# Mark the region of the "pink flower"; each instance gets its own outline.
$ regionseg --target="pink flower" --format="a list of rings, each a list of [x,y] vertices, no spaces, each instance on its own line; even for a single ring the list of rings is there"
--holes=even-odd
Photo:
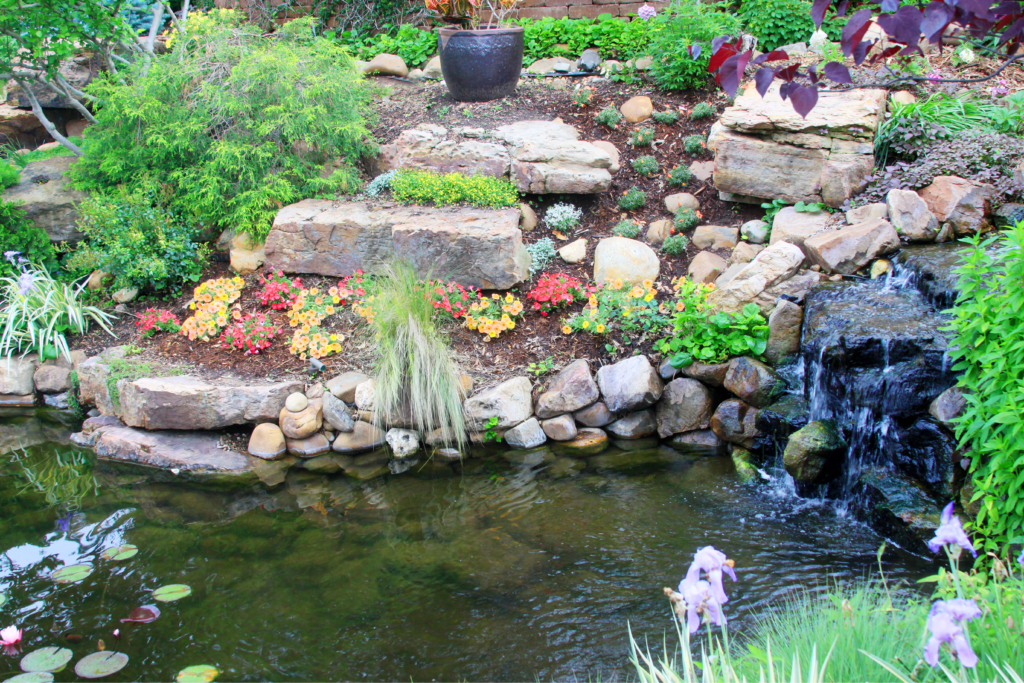
[[[9,655],[15,655],[19,653],[19,645],[22,638],[22,630],[12,625],[0,631],[0,645],[2,645],[5,653]]]
[[[637,11],[638,17],[644,20],[648,20],[656,16],[656,10],[651,6],[647,4],[643,4]]]

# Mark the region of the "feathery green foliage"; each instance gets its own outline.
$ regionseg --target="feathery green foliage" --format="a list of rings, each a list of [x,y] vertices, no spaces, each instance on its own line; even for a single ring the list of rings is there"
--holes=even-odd
[[[660,167],[655,157],[650,155],[644,155],[632,160],[631,165],[634,171],[643,177],[647,177],[657,172]]]
[[[433,204],[440,206],[463,204],[475,206],[495,208],[511,207],[518,205],[518,193],[514,185],[506,180],[480,175],[467,176],[459,173],[437,174],[418,170],[400,169],[390,182],[392,197],[399,202]]]
[[[619,206],[628,211],[635,211],[645,206],[646,202],[646,193],[634,186],[621,196],[619,200]]]
[[[688,183],[692,176],[692,173],[688,167],[684,166],[676,166],[669,171],[669,185],[674,186],[684,186]]]
[[[624,219],[617,224],[612,229],[613,235],[634,239],[640,235],[641,231],[641,225],[635,221]]]

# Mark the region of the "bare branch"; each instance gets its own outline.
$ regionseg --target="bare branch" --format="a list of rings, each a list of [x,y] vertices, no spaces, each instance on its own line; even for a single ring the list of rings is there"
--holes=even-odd
[[[58,131],[52,122],[48,119],[28,83],[19,80],[18,83],[26,94],[30,102],[33,113],[51,136],[63,146],[71,151],[77,156],[81,157],[85,155],[81,149]]]
[[[145,52],[149,54],[153,54],[156,36],[163,17],[164,7],[162,0],[157,0],[153,6],[153,18],[151,24],[145,43]]]

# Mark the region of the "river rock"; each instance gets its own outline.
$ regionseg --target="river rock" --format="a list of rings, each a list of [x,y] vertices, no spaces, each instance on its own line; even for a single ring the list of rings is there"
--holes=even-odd
[[[363,69],[363,73],[367,75],[380,75],[393,76],[404,78],[409,74],[409,69],[402,58],[393,54],[382,53],[375,56],[371,61],[367,63]]]
[[[828,481],[839,474],[842,462],[845,457],[847,445],[835,424],[830,421],[814,421],[790,435],[783,456],[784,465],[788,473],[799,482],[813,484]]]
[[[590,72],[596,71],[600,65],[602,60],[599,52],[594,49],[588,49],[583,51],[580,57],[577,61],[577,69],[581,71]]]
[[[754,462],[754,455],[748,450],[738,446],[732,446],[730,456],[736,471],[737,476],[741,483],[746,484],[752,484],[757,483],[760,479],[760,474]]]
[[[520,229],[524,232],[531,232],[538,226],[538,218],[535,211],[529,204],[523,202],[519,204],[521,217],[519,223]]]
[[[125,426],[104,426],[94,432],[95,442],[93,447],[99,459],[123,462],[160,469],[189,478],[204,480],[212,479],[240,484],[256,480],[250,461],[244,454],[220,448],[220,435],[212,432],[198,431],[148,431]]]
[[[697,227],[694,231],[692,237],[692,241],[695,246],[701,249],[731,249],[735,247],[739,238],[739,229],[725,226],[709,225],[703,225]]]
[[[83,239],[84,235],[77,227],[79,217],[77,205],[87,198],[86,192],[72,189],[70,181],[65,176],[78,158],[74,156],[60,156],[29,163],[21,171],[20,182],[0,193],[5,202],[23,202],[21,207],[35,226],[43,230],[53,242],[65,241],[75,243]]]
[[[991,226],[988,216],[995,191],[991,185],[978,183],[954,176],[937,176],[930,185],[922,189],[918,193],[940,224],[949,223],[955,235],[961,237],[983,232]]]
[[[375,425],[362,421],[356,421],[352,433],[338,433],[332,445],[332,449],[336,452],[346,454],[378,449],[385,444],[385,433]]]
[[[765,246],[758,244],[753,244],[746,242],[739,242],[733,250],[730,256],[726,261],[727,266],[735,263],[743,264],[751,262],[760,252],[764,250]]]
[[[805,240],[804,247],[810,260],[820,266],[824,271],[845,274],[852,274],[875,259],[896,252],[900,247],[899,235],[889,222],[877,219],[837,230],[823,233]]]
[[[797,273],[804,259],[804,254],[800,247],[785,241],[777,241],[760,253],[725,285],[717,288],[709,296],[708,301],[714,308],[726,312],[734,313],[739,311],[748,303],[754,302],[757,297],[770,288],[787,280]],[[774,298],[770,305],[774,306]]]
[[[781,298],[768,318],[769,335],[764,355],[767,361],[774,365],[778,365],[788,358],[799,352],[803,317],[803,309],[795,303]]]
[[[0,395],[31,395],[34,391],[34,383],[33,378],[38,366],[37,356],[33,353],[23,357],[12,355],[0,358]]]
[[[689,453],[706,454],[715,454],[721,451],[722,442],[710,428],[677,434],[668,441],[668,445],[676,450]]]
[[[741,226],[740,231],[741,236],[750,243],[760,245],[768,241],[771,228],[765,221],[759,219],[755,219],[746,222]]]
[[[322,425],[322,401],[318,400],[308,401],[307,407],[301,411],[295,412],[290,411],[286,408],[281,409],[279,417],[279,425],[287,439],[305,439],[321,429]]]
[[[702,251],[695,256],[688,267],[687,275],[692,281],[700,283],[713,283],[718,277],[727,267],[726,260],[710,251]]]
[[[939,231],[938,221],[929,209],[925,201],[915,191],[893,188],[886,194],[886,202],[889,222],[893,225],[900,237],[910,242],[933,242],[937,236]]]
[[[618,148],[610,142],[598,140],[599,141],[590,141],[591,144],[606,152],[611,159],[611,164],[608,169],[612,175],[616,174],[620,168],[620,154]]]
[[[804,242],[809,238],[828,229],[831,216],[826,211],[811,212],[799,212],[793,207],[784,207],[775,216],[771,230],[770,244],[773,245],[781,241],[786,241],[803,249]]]
[[[749,405],[759,408],[769,406],[784,388],[784,384],[780,377],[768,366],[761,362],[748,357],[737,357],[730,361],[729,368],[724,383],[725,388]]]
[[[679,433],[705,429],[709,426],[714,407],[714,400],[709,390],[697,380],[681,378],[672,381],[666,385],[661,399],[656,407],[657,430],[660,438],[666,438]]]
[[[954,386],[941,393],[929,406],[928,413],[945,427],[952,430],[954,426],[954,420],[961,417],[966,407],[966,400],[960,387]]]
[[[713,364],[707,364],[695,362],[680,369],[679,372],[685,377],[697,380],[706,385],[718,387],[724,386],[723,385],[730,366],[728,362]]]
[[[535,410],[537,417],[544,419],[579,410],[597,401],[600,394],[598,387],[591,374],[587,360],[579,359],[571,363],[561,370],[548,385],[547,390],[538,397]]]
[[[623,237],[614,236],[599,241],[594,254],[594,281],[601,284],[621,279],[625,284],[632,285],[639,284],[648,279],[653,281],[657,279],[660,271],[660,261],[656,253],[648,246],[639,241]]]
[[[711,429],[721,440],[739,445],[749,449],[754,447],[756,438],[761,435],[756,426],[757,410],[742,401],[734,399],[730,399],[721,403],[717,408],[711,418]]]
[[[665,197],[664,202],[667,211],[675,215],[681,208],[687,208],[696,211],[700,211],[700,203],[693,194],[685,193],[679,193],[671,194]]]
[[[385,435],[385,439],[395,457],[400,459],[409,457],[419,450],[420,446],[419,434],[412,430],[396,428],[391,428]]]
[[[608,448],[610,444],[608,437],[604,430],[596,428],[579,428],[576,437],[570,441],[564,442],[560,444],[560,448],[567,452],[567,454],[578,457],[582,457],[596,454]]]
[[[467,399],[464,403],[464,413],[468,429],[475,431],[482,431],[488,428],[491,418],[498,418],[495,429],[507,429],[515,426],[528,419],[534,413],[531,393],[532,385],[528,377],[520,376],[506,381],[494,387],[485,390]]]
[[[650,436],[657,433],[658,427],[653,413],[650,409],[632,413],[608,425],[606,430],[617,437],[623,439],[638,439]]]
[[[623,413],[637,411],[655,404],[662,397],[663,387],[662,382],[646,356],[639,355],[600,368],[597,373],[597,382],[608,410],[614,413]]]
[[[323,433],[316,433],[309,437],[302,439],[286,439],[287,449],[290,454],[303,458],[311,458],[330,451],[331,445]]]
[[[569,441],[573,439],[577,436],[578,430],[572,415],[561,415],[561,416],[541,421],[540,425],[547,436],[553,440],[560,442]]]
[[[887,203],[881,202],[869,204],[848,210],[845,214],[846,220],[848,224],[852,225],[875,219],[888,219],[889,215],[889,209]]]
[[[362,411],[373,411],[375,407],[375,380],[370,379],[357,385],[354,393],[354,397],[357,408]]]
[[[423,68],[423,79],[430,79],[439,80],[443,78],[443,74],[441,68],[441,62],[440,55],[433,56]]]
[[[859,492],[866,504],[871,526],[886,537],[896,539],[902,547],[925,556],[934,555],[926,545],[933,536],[940,523],[940,510],[929,494],[918,484],[902,474],[883,467],[870,467],[863,471],[858,481]]]
[[[623,103],[620,107],[620,111],[627,122],[632,123],[636,123],[644,121],[650,118],[653,112],[653,104],[651,99],[646,96],[636,96]]]
[[[571,264],[579,263],[585,259],[586,255],[587,239],[581,238],[572,242],[558,250],[559,257],[565,262]]]
[[[323,418],[333,430],[346,433],[354,430],[354,422],[345,403],[330,393],[324,393],[321,398],[323,406]]]
[[[278,425],[271,423],[263,423],[255,426],[248,443],[248,450],[249,454],[264,460],[275,460],[285,455],[287,449],[284,435]]]
[[[615,417],[608,409],[606,405],[603,401],[599,401],[590,406],[574,413],[574,418],[577,423],[590,427],[602,427],[613,421]]]
[[[407,260],[421,277],[441,278],[484,289],[507,289],[529,278],[530,257],[522,242],[518,208],[494,209],[463,207],[400,206],[368,201],[339,201],[307,199],[281,209],[276,216],[265,246],[267,262],[271,267],[289,272],[341,277],[352,275],[358,270],[369,270],[382,259],[395,258]]]
[[[230,266],[233,271],[242,276],[250,274],[259,269],[266,260],[266,254],[265,243],[261,243],[255,240],[247,233],[240,233],[233,238],[229,250],[229,256]]]
[[[305,409],[309,403],[308,397],[303,393],[295,392],[288,396],[285,402],[285,408],[292,412],[298,413]]]
[[[348,371],[333,378],[326,383],[327,390],[334,396],[344,402],[350,404],[355,402],[355,392],[357,387],[364,382],[371,378],[363,373],[352,371]]]
[[[506,431],[503,438],[506,443],[514,448],[523,449],[531,449],[542,445],[546,442],[547,437],[539,422],[536,418],[533,417]]]

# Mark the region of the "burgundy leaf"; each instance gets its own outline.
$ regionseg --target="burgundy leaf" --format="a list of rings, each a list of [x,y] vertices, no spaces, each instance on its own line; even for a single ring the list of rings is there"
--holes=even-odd
[[[836,12],[838,17],[845,17],[850,1],[851,0],[842,0],[837,6]]]
[[[756,88],[758,92],[763,98],[775,77],[775,69],[768,67],[759,69],[754,78]]]
[[[1018,19],[1004,32],[1000,38],[1000,43],[1010,42],[1017,34],[1024,33],[1024,15]]]
[[[736,55],[737,53],[734,47],[728,44],[727,44],[712,52],[708,67],[708,72],[712,73],[716,71],[731,57]]]
[[[906,47],[899,51],[898,55],[903,57],[914,55],[916,52],[923,56],[923,52],[917,43]]]
[[[990,0],[958,0],[955,5],[980,18],[988,18],[991,5]]]
[[[872,56],[871,63],[873,64],[880,60],[883,60],[894,55],[901,50],[901,46],[891,46],[880,53]]]
[[[952,19],[953,12],[943,2],[932,2],[924,9],[924,18],[921,24],[921,30],[930,41],[933,36],[940,35]]]
[[[746,67],[752,56],[752,50],[747,52],[735,54],[728,58],[722,65],[718,75],[721,86],[730,97],[735,97]]]
[[[711,46],[712,53],[717,53],[722,46],[725,45],[731,44],[734,40],[732,36],[727,35],[725,36],[719,36],[713,39]]]
[[[837,62],[828,62],[823,68],[823,75],[835,83],[852,83],[851,75],[847,67],[841,63]]]
[[[818,92],[816,86],[803,86],[795,85],[791,90],[790,97],[795,111],[805,119],[816,104],[818,99]]]
[[[786,100],[790,92],[795,85],[797,85],[792,82],[785,82],[780,86],[780,90],[779,92],[781,99]]]
[[[918,43],[920,39],[920,31],[923,15],[921,11],[914,6],[904,5],[894,14],[882,15],[876,20],[880,27],[890,36],[891,40],[905,45]]]
[[[778,71],[778,78],[787,82],[791,82],[795,78],[798,73],[800,65],[798,64],[793,64]]]
[[[819,78],[817,72],[816,65],[811,65],[808,69],[808,77],[812,83],[817,84]]]
[[[894,12],[898,9],[899,5],[899,0],[882,0],[881,5],[881,11],[886,12]]]
[[[852,52],[860,42],[870,26],[872,17],[870,9],[863,9],[854,14],[843,29],[840,42],[842,50],[846,56],[850,56]]]
[[[693,44],[688,49],[691,59],[695,60],[699,58],[702,52],[702,46],[699,44]]]
[[[858,66],[864,62],[868,52],[875,43],[877,41],[865,42],[862,41],[854,48],[851,55]]]
[[[777,49],[767,54],[767,58],[766,61],[779,61],[788,60],[789,56],[787,52],[783,50]]]
[[[156,620],[160,615],[160,611],[155,605],[145,605],[132,610],[128,617],[120,620],[123,623],[150,623]]]
[[[811,11],[811,16],[816,28],[820,28],[826,12],[831,3],[832,0],[813,0]]]

